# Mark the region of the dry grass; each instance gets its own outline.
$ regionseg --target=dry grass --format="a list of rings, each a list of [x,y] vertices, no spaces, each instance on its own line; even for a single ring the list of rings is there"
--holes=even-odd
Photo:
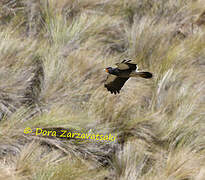
[[[0,4],[0,179],[17,180],[42,180],[53,179],[57,180],[78,179],[132,179],[149,180],[153,179],[196,180],[204,180],[205,172],[205,131],[204,127],[205,91],[204,67],[205,63],[205,21],[204,16],[205,8],[203,0],[190,1],[160,0],[156,1],[128,0],[83,0],[41,0],[31,1],[3,0]],[[129,58],[138,64],[140,68],[153,72],[154,76],[152,80],[136,79],[130,79],[125,85],[119,95],[112,95],[102,86],[106,76],[103,72],[103,68],[113,65],[124,58]],[[36,128],[66,128],[73,132],[78,132],[106,134],[110,133],[117,136],[117,142],[80,141],[75,139],[61,139],[42,136],[37,138],[34,133],[24,134],[25,127]]]

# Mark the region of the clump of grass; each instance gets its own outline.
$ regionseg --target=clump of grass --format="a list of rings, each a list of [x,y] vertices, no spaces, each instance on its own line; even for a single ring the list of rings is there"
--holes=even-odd
[[[9,179],[120,179],[168,179],[172,178],[181,180],[188,179],[201,179],[204,175],[204,106],[204,73],[205,45],[204,41],[205,32],[202,24],[204,8],[202,1],[144,1],[140,0],[124,1],[120,0],[110,1],[91,1],[54,0],[50,1],[1,1],[0,10],[7,8],[8,13],[0,14],[1,25],[0,30],[0,162],[0,178]],[[130,58],[139,65],[139,69],[144,69],[152,72],[154,77],[150,80],[138,79],[131,79],[127,81],[120,94],[115,96],[110,94],[102,85],[106,77],[102,70],[108,66],[112,66],[124,58]],[[117,142],[113,143],[90,142],[73,139],[66,140],[48,137],[37,137],[33,134],[27,135],[23,133],[26,126],[34,129],[38,127],[47,128],[67,128],[72,130],[89,132],[91,128],[95,133],[110,134],[115,134]],[[38,169],[42,163],[44,168]]]

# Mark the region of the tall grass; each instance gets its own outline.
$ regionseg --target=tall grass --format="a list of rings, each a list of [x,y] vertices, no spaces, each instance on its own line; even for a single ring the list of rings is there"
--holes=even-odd
[[[5,0],[0,3],[0,179],[33,179],[37,180],[56,179],[133,179],[147,180],[151,179],[202,180],[205,175],[205,142],[204,135],[205,83],[204,76],[205,54],[205,35],[204,12],[205,8],[203,0],[193,1],[170,1],[115,0],[107,1],[87,0],[81,1],[75,0],[48,0],[27,1]],[[103,70],[106,66],[111,66],[125,58],[132,59],[140,68],[153,73],[153,79],[129,79],[124,86],[119,95],[110,94],[103,86],[106,76]],[[30,127],[33,131],[37,128],[65,128],[72,132],[81,132],[99,134],[111,134],[116,135],[116,142],[83,141],[76,139],[64,139],[41,136],[37,137],[34,132],[30,134],[24,134],[25,127]]]

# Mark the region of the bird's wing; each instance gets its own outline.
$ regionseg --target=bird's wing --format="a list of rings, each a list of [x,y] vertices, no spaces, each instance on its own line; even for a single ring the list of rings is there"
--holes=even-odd
[[[104,85],[107,89],[109,92],[110,90],[110,92],[115,94],[120,92],[121,89],[125,83],[129,78],[124,78],[118,77],[114,75],[109,74],[107,77],[107,78]]]
[[[118,68],[118,69],[123,70],[129,70],[127,69],[132,70],[136,70],[137,68],[137,64],[129,63],[131,60],[124,60],[120,63],[116,63],[116,64]]]

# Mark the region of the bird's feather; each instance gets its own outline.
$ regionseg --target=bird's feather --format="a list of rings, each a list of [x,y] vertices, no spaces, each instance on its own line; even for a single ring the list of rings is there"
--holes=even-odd
[[[103,85],[107,88],[108,92],[109,90],[110,92],[115,94],[120,92],[121,89],[125,83],[129,78],[123,78],[113,75],[109,74],[107,77],[106,82],[105,80],[105,85]]]
[[[153,74],[152,76],[152,73],[148,72],[140,72],[132,71],[134,72],[130,73],[130,77],[140,77],[148,79],[152,78]]]
[[[120,63],[116,63],[118,69],[123,70],[129,70],[127,69],[132,70],[136,70],[137,68],[137,64],[129,63],[131,60],[124,60]]]

